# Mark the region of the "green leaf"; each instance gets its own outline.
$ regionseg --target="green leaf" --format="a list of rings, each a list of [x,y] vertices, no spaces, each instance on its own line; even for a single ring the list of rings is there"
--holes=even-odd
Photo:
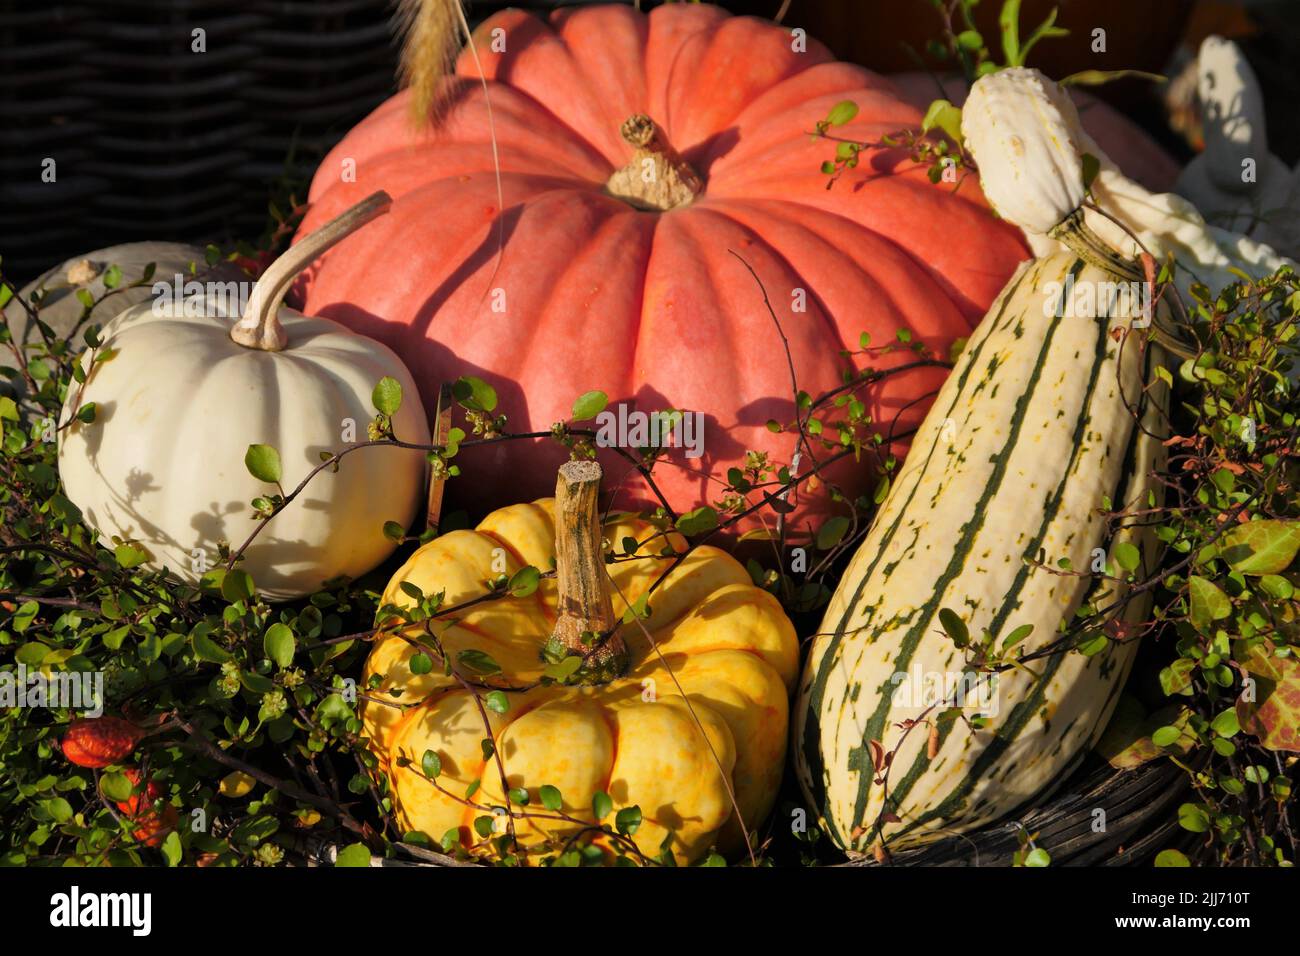
[[[257,694],[263,694],[270,693],[276,690],[276,685],[270,678],[252,671],[240,671],[240,680],[245,689]]]
[[[511,576],[507,587],[512,597],[521,598],[529,596],[536,592],[541,579],[540,569],[530,565],[520,569]]]
[[[1219,713],[1211,722],[1211,727],[1220,737],[1231,738],[1241,731],[1235,708],[1228,708]]]
[[[592,810],[595,820],[598,822],[604,819],[613,810],[613,802],[610,796],[605,791],[597,791],[592,798]]]
[[[543,670],[543,676],[563,685],[578,671],[582,664],[582,657],[577,655],[567,656],[561,660],[548,664]]]
[[[418,676],[430,673],[433,668],[433,662],[429,655],[423,652],[417,652],[412,656],[408,662],[408,668],[412,674]]]
[[[1226,533],[1218,543],[1217,555],[1225,560],[1233,570],[1246,575],[1279,574],[1291,564],[1300,546],[1300,521],[1260,520],[1238,525]]]
[[[830,126],[841,126],[850,122],[858,115],[859,109],[858,105],[850,100],[839,101],[828,113],[825,122]]]
[[[850,525],[850,520],[843,516],[834,516],[827,520],[817,532],[816,543],[818,549],[825,551],[830,550],[837,546],[843,538]]]
[[[457,380],[453,386],[453,397],[466,409],[490,413],[496,408],[498,400],[495,390],[487,383],[481,379],[470,376],[466,376]]]
[[[296,639],[292,630],[287,626],[281,623],[274,623],[265,632],[263,640],[265,656],[282,668],[288,668],[292,663],[296,648]]]
[[[1003,651],[1006,651],[1020,643],[1031,634],[1035,626],[1032,624],[1024,624],[1014,629],[1004,640],[1002,646]]]
[[[1084,656],[1089,657],[1094,656],[1102,651],[1108,646],[1109,640],[1106,635],[1103,633],[1090,636],[1085,635],[1081,637],[1079,642],[1076,646],[1076,650]]]
[[[386,538],[399,543],[405,539],[406,530],[402,525],[395,521],[386,521],[383,526],[383,533]]]
[[[1180,867],[1190,867],[1190,862],[1186,856],[1181,852],[1175,849],[1167,849],[1158,853],[1155,858],[1154,865],[1161,868]]]
[[[961,128],[961,110],[945,99],[937,99],[931,102],[922,121],[922,131],[926,132],[937,127],[954,142],[960,145],[964,143]]]
[[[15,654],[15,661],[29,667],[39,666],[50,652],[50,648],[42,642],[29,642],[19,647]]]
[[[397,412],[401,405],[403,396],[401,384],[394,378],[390,376],[383,376],[375,386],[372,393],[372,403],[375,408],[384,415],[391,416]]]
[[[1165,725],[1155,730],[1151,736],[1152,743],[1158,747],[1167,748],[1179,741],[1182,736],[1182,731],[1179,727],[1171,725]]]
[[[114,550],[115,559],[119,566],[125,569],[132,569],[144,563],[149,557],[148,553],[142,549],[129,544],[120,544]]]
[[[77,420],[86,424],[90,424],[94,422],[96,417],[96,403],[92,402],[87,402],[78,409],[76,415]]]
[[[1189,614],[1192,625],[1203,634],[1210,634],[1214,621],[1221,620],[1229,616],[1232,610],[1231,600],[1214,582],[1199,576],[1191,575],[1188,579],[1190,602]]]
[[[574,421],[582,421],[593,419],[607,408],[608,397],[604,391],[594,390],[585,393],[574,402],[572,409],[572,417]]]
[[[644,620],[649,618],[650,614],[650,610],[648,607],[649,593],[645,593],[640,596],[631,604],[625,609],[621,617],[622,623],[629,624],[636,620]]]
[[[501,672],[501,666],[488,654],[478,649],[463,649],[457,655],[457,662],[463,667],[476,674],[485,676]]]
[[[190,641],[196,655],[199,659],[213,663],[223,663],[233,656],[209,637],[206,625],[200,624],[191,632]]]
[[[1295,593],[1295,587],[1290,580],[1283,576],[1271,574],[1260,575],[1258,582],[1258,588],[1273,599],[1285,601],[1291,599]]]
[[[562,810],[563,805],[563,801],[561,793],[557,788],[551,785],[544,785],[539,788],[539,798],[543,806],[548,810],[555,812]]]
[[[964,648],[969,644],[969,632],[966,624],[955,612],[948,608],[941,608],[938,615],[941,626],[957,647]]]
[[[183,852],[179,834],[173,829],[164,839],[160,847],[166,863],[170,867],[177,867],[182,860]]]
[[[362,843],[354,843],[337,852],[335,867],[370,867],[370,853],[367,847]]]
[[[0,420],[19,421],[19,416],[17,406],[14,400],[7,396],[0,396]]]
[[[221,588],[222,595],[227,601],[234,602],[251,600],[255,592],[252,576],[240,569],[236,568],[227,572],[222,581]]]
[[[1210,827],[1210,822],[1205,810],[1195,804],[1185,803],[1178,808],[1178,824],[1190,832],[1199,833],[1207,831]]]
[[[41,801],[41,806],[55,822],[61,824],[66,822],[72,818],[73,813],[72,805],[63,797],[54,797]]]
[[[429,749],[424,751],[421,762],[421,768],[424,775],[430,779],[434,779],[438,778],[442,770],[442,762],[439,754]]]
[[[1116,543],[1114,548],[1115,560],[1123,570],[1131,572],[1137,570],[1141,563],[1141,552],[1134,544],[1125,541]]]
[[[257,480],[269,483],[278,483],[281,479],[282,474],[280,457],[278,451],[272,446],[261,444],[249,444],[244,460],[247,469]]]
[[[615,827],[619,833],[630,836],[636,833],[642,822],[643,816],[640,807],[635,805],[620,809],[615,818]]]
[[[690,537],[716,529],[719,524],[719,518],[716,510],[709,506],[703,506],[679,516],[676,522],[676,529],[684,535]]]
[[[40,607],[36,601],[29,600],[20,605],[10,621],[14,630],[19,633],[25,632],[37,615]]]
[[[1044,868],[1049,866],[1051,861],[1049,853],[1041,847],[1037,847],[1030,851],[1026,856],[1024,860],[1024,866],[1034,868]]]
[[[128,777],[122,773],[106,773],[100,777],[100,788],[105,797],[116,802],[124,802],[130,799],[134,787]]]

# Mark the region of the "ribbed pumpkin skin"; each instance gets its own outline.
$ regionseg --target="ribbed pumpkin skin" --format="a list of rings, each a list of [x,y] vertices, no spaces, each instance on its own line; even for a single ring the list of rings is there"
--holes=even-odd
[[[801,783],[839,846],[860,851],[871,847],[886,788],[899,822],[884,825],[888,845],[901,848],[976,828],[1012,811],[1045,787],[1057,782],[1105,725],[1131,664],[1136,642],[1110,643],[1099,655],[1057,654],[1029,664],[1040,680],[1018,669],[1000,674],[996,711],[987,728],[973,731],[961,719],[941,726],[938,755],[927,758],[928,727],[923,724],[905,736],[899,722],[921,718],[925,701],[894,699],[894,674],[961,672],[965,656],[944,632],[937,612],[948,607],[964,620],[975,639],[987,628],[1001,641],[1021,624],[1035,627],[1021,646],[1026,653],[1049,644],[1086,598],[1102,608],[1120,597],[1126,587],[1089,575],[1096,547],[1112,555],[1115,541],[1127,540],[1143,548],[1148,568],[1154,560],[1153,540],[1125,529],[1106,542],[1103,496],[1120,508],[1146,501],[1150,473],[1163,450],[1158,439],[1139,431],[1120,394],[1138,402],[1145,374],[1137,340],[1130,338],[1117,365],[1119,345],[1109,333],[1128,318],[1105,321],[1082,315],[1045,316],[1046,284],[1076,272],[1076,295],[1086,283],[1116,279],[1066,253],[1025,264],[971,339],[913,443],[911,453],[829,605],[801,682],[793,744]],[[895,753],[886,787],[874,783],[869,740]],[[1041,549],[1050,568],[1064,557],[1084,576],[1059,575],[1024,563],[1037,560]],[[1159,387],[1145,410],[1145,428],[1160,435]],[[1143,614],[1142,600],[1133,601],[1128,614]],[[1099,587],[1112,587],[1111,598],[1099,598]]]
[[[715,844],[731,850],[743,845],[728,788],[751,832],[769,813],[781,781],[788,730],[788,694],[798,674],[798,646],[793,627],[772,595],[753,585],[743,567],[724,552],[706,545],[695,550],[650,596],[648,627],[664,657],[660,659],[634,625],[621,629],[633,661],[625,676],[610,683],[586,688],[553,686],[509,693],[509,708],[504,715],[487,710],[510,787],[529,788],[532,808],[543,814],[538,791],[545,784],[561,790],[565,812],[590,821],[593,794],[604,789],[618,808],[640,805],[644,819],[634,838],[643,854],[654,857],[669,828],[674,830],[673,850],[679,860],[692,860]],[[439,783],[459,798],[478,780],[477,804],[505,806],[497,763],[485,760],[480,743],[487,736],[480,711],[469,692],[437,662],[431,672],[415,676],[409,666],[415,650],[396,635],[378,642],[365,664],[365,687],[375,674],[381,681],[368,694],[403,706],[367,701],[362,712],[366,730],[391,774],[400,820],[436,840],[455,827],[464,843],[477,842],[473,821],[487,812],[444,795],[417,773],[426,750],[434,750],[443,762]],[[411,604],[401,583],[415,584],[426,594],[442,593],[447,607],[484,595],[487,580],[525,565],[550,568],[554,551],[553,499],[493,511],[474,531],[453,531],[421,547],[395,575],[384,595],[384,603]],[[487,602],[439,621],[436,631],[450,656],[471,648],[491,654],[503,673],[485,681],[516,687],[537,682],[542,671],[541,648],[556,623],[556,581],[546,578],[531,597]],[[670,559],[649,556],[609,565],[615,614],[638,600],[666,568]],[[628,536],[647,543],[639,553],[656,556],[665,542],[646,521],[624,517],[605,526],[605,538],[619,555]],[[542,852],[548,837],[562,839],[578,829],[568,822],[519,821],[518,837],[531,852]],[[685,543],[674,534],[670,541],[679,550]]]
[[[793,419],[792,389],[780,339],[752,278],[731,251],[743,256],[763,280],[790,343],[799,386],[813,395],[840,383],[841,348],[857,349],[861,331],[883,346],[903,327],[944,356],[951,341],[968,333],[1026,252],[1015,232],[991,218],[972,176],[958,192],[934,184],[900,151],[875,151],[830,191],[819,168],[834,148],[807,135],[835,103],[852,98],[862,110],[842,135],[867,141],[919,123],[921,115],[876,74],[836,61],[815,41],[793,53],[788,30],[702,4],[670,4],[643,16],[624,4],[560,10],[547,23],[520,11],[503,11],[480,26],[474,40],[489,82],[503,177],[505,250],[497,259],[498,201],[485,103],[473,59],[462,53],[451,101],[432,135],[411,130],[407,94],[399,94],[358,125],[323,162],[313,182],[304,233],[374,188],[384,188],[396,198],[392,213],[327,254],[305,283],[305,310],[335,318],[392,346],[412,368],[430,401],[438,383],[471,373],[494,384],[513,430],[543,430],[570,416],[573,399],[592,388],[645,409],[674,407],[707,413],[704,457],[690,460],[677,451],[658,479],[674,505],[683,509],[718,496],[704,476],[724,477],[749,448],[768,450],[774,461],[789,462],[795,439],[766,431],[766,421]],[[664,213],[639,211],[603,191],[608,177],[632,157],[619,132],[621,122],[638,111],[649,114],[705,180],[704,193],[691,205]],[[452,482],[449,493],[473,507],[546,495],[562,449],[510,442],[462,453],[473,482]],[[938,387],[943,370],[925,369],[892,378],[867,398],[885,428],[903,406]],[[852,492],[869,487],[870,476],[855,464],[831,473]],[[620,506],[645,501],[642,486],[627,482]],[[601,458],[609,475],[624,475],[627,464],[612,456]],[[920,420],[923,401],[903,412],[903,428]],[[794,289],[806,290],[807,312],[792,312]],[[872,366],[902,364],[905,353],[871,361]],[[342,181],[347,161],[355,161],[355,181]],[[505,52],[490,48],[495,33]]]

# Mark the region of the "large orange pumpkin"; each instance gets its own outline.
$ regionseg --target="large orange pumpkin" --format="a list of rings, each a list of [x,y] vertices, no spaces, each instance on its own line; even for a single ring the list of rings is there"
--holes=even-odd
[[[880,346],[904,329],[941,355],[980,318],[1026,251],[1016,233],[991,217],[972,176],[960,189],[932,184],[902,149],[874,149],[830,191],[820,166],[834,150],[808,133],[841,100],[857,101],[858,117],[838,132],[866,142],[919,123],[920,115],[881,76],[834,60],[822,46],[764,20],[732,16],[708,4],[669,4],[644,15],[623,4],[559,10],[547,22],[523,11],[505,10],[481,24],[457,65],[442,112],[430,131],[412,126],[408,91],[382,105],[344,138],[317,170],[301,235],[380,187],[396,199],[390,216],[331,250],[301,287],[306,312],[331,317],[389,344],[405,359],[431,402],[440,383],[469,373],[494,385],[512,431],[541,431],[568,417],[575,397],[595,388],[640,410],[678,408],[706,415],[702,457],[675,450],[655,478],[674,505],[683,509],[718,498],[727,471],[754,448],[785,464],[795,449],[795,435],[769,433],[765,423],[793,419],[792,385],[781,339],[745,262],[760,276],[786,335],[799,387],[813,395],[840,384],[844,349],[857,349],[863,330]],[[459,460],[473,481],[452,482],[448,494],[472,508],[542,496],[564,452],[553,443],[506,442],[464,452]],[[918,422],[945,371],[928,367],[888,378],[865,397],[883,429],[900,413],[903,428]],[[616,198],[641,182],[647,157],[679,206],[664,211],[662,195]],[[872,481],[863,466],[847,462],[830,476],[853,494]],[[825,496],[808,491],[793,526],[829,507]],[[646,502],[644,486],[624,481],[616,504],[629,508]],[[602,455],[613,485],[629,472],[626,462]],[[914,355],[854,359],[856,366],[902,364]],[[654,157],[629,145],[638,135],[666,147]],[[503,196],[498,199],[490,121],[494,124]],[[485,102],[476,61],[486,74],[490,105]]]

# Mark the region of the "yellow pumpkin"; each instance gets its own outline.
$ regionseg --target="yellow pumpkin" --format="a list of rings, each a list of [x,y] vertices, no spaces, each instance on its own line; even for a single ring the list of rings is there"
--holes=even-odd
[[[686,541],[639,518],[619,514],[601,525],[597,505],[601,469],[595,462],[571,462],[561,467],[556,497],[502,508],[488,515],[476,529],[450,532],[419,548],[391,580],[383,600],[401,607],[416,603],[410,584],[427,596],[442,594],[442,608],[458,606],[490,592],[490,581],[528,566],[556,572],[525,597],[498,597],[381,639],[366,661],[363,717],[367,734],[389,773],[400,824],[438,840],[454,828],[462,845],[481,853],[510,831],[501,808],[511,807],[518,848],[525,858],[539,858],[572,842],[610,845],[594,828],[593,798],[608,793],[613,811],[601,821],[610,825],[621,808],[639,806],[642,820],[631,837],[643,855],[655,858],[666,841],[678,861],[695,859],[712,848],[736,850],[771,809],[781,778],[787,734],[788,695],[798,670],[798,646],[793,627],[773,595],[755,586],[741,564],[720,549],[700,545],[675,568],[665,551],[682,552]],[[568,656],[582,658],[578,672],[564,683],[541,682],[547,663],[564,665]],[[486,676],[469,668],[465,650],[487,654],[501,671]],[[623,616],[667,572],[649,596],[645,630]],[[541,787],[555,787],[563,801],[559,813],[545,809]],[[421,651],[435,660],[431,672],[412,674],[411,659]],[[425,774],[425,752],[435,752],[441,767],[435,781]],[[474,821],[495,814],[495,830],[483,837]],[[528,804],[509,803],[505,791],[528,790]],[[497,755],[484,758],[487,718]],[[448,676],[434,647],[440,647],[457,671]],[[506,689],[504,714],[484,704],[500,704],[494,688]]]

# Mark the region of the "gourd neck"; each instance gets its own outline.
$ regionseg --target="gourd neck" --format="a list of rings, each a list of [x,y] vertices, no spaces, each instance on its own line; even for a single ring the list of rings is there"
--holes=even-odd
[[[667,139],[661,128],[646,114],[634,114],[621,125],[623,139],[634,148],[633,158],[623,167],[613,173],[607,182],[606,191],[640,209],[664,211],[689,204],[704,190],[703,179],[680,155]]]
[[[392,203],[391,197],[382,190],[371,195],[297,242],[271,264],[256,283],[242,316],[231,329],[230,338],[243,347],[266,351],[281,351],[288,345],[287,335],[279,318],[279,311],[289,288],[296,277],[324,252],[362,226],[388,211]]]
[[[605,562],[598,500],[602,471],[596,461],[570,461],[559,468],[555,498],[556,566],[558,589],[558,615],[554,630],[543,651],[544,658],[555,664],[579,656],[583,660],[571,683],[602,684],[621,676],[629,665],[629,655],[618,630],[619,622],[613,610]]]
[[[1086,224],[1084,208],[1080,208],[1051,230],[1049,236],[1059,241],[1086,262],[1118,278],[1129,281],[1148,281],[1136,262],[1119,254]],[[1171,319],[1153,302],[1153,314],[1148,317],[1155,340],[1168,351],[1182,359],[1196,358],[1197,351],[1185,338],[1184,329]]]
[[[1140,277],[1141,273],[1135,262],[1119,254],[1103,239],[1087,225],[1084,208],[1076,210],[1050,231],[1050,238],[1058,240],[1087,263],[1115,275],[1128,278]]]

